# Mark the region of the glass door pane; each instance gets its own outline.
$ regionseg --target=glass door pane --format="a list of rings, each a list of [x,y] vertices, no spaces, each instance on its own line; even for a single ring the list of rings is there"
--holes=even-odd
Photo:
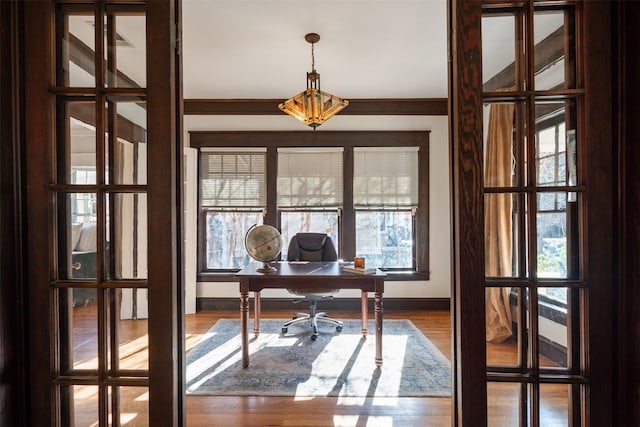
[[[583,318],[578,300],[567,295],[586,294],[587,288],[581,277],[580,249],[584,243],[579,224],[584,187],[579,187],[580,173],[577,161],[581,137],[576,132],[580,92],[568,92],[564,89],[576,89],[576,50],[575,5],[546,8],[539,2],[502,2],[499,8],[487,1],[483,9],[482,28],[483,70],[485,117],[484,135],[485,197],[485,253],[487,337],[488,412],[493,425],[543,426],[548,425],[584,425],[580,411],[568,410],[585,404],[577,393],[568,393],[574,383],[586,388],[585,378],[576,374],[584,371]],[[493,396],[508,385],[513,383],[513,406],[519,408],[508,415]]]

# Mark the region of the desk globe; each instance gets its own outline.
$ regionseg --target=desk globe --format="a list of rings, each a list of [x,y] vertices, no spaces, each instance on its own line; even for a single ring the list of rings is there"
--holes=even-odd
[[[271,273],[277,270],[268,264],[268,262],[275,260],[281,252],[282,246],[282,239],[280,233],[275,227],[268,225],[253,225],[247,232],[245,236],[245,247],[249,255],[254,259],[263,263],[263,266],[255,270],[262,273]]]

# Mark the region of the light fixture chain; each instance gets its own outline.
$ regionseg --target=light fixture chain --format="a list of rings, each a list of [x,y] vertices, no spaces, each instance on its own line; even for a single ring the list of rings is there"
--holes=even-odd
[[[315,43],[311,43],[312,63],[312,72],[315,72],[315,64],[314,51],[314,47]]]

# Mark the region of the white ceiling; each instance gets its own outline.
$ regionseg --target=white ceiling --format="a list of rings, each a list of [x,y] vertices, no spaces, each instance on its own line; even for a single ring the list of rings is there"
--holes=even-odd
[[[183,0],[183,89],[185,98],[217,98],[221,99],[244,98],[287,98],[304,90],[306,86],[306,72],[311,71],[311,45],[305,41],[304,34],[317,32],[322,38],[315,46],[315,66],[321,77],[321,89],[344,98],[443,98],[447,96],[447,39],[446,0]]]

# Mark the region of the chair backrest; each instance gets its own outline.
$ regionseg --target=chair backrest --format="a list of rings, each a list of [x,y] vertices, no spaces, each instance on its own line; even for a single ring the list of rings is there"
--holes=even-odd
[[[331,238],[326,233],[298,233],[292,237],[289,245],[287,259],[290,261],[337,261],[337,253]]]

